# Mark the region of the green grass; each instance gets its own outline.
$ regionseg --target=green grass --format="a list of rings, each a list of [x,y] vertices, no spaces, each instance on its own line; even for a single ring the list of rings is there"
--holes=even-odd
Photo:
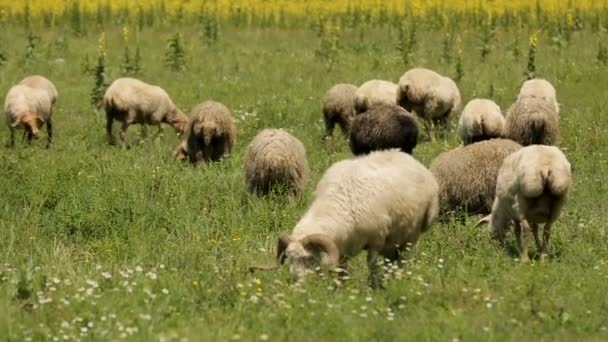
[[[93,76],[82,73],[81,65],[86,56],[96,59],[97,32],[77,38],[58,29],[41,31],[37,58],[24,66],[25,42],[23,30],[6,25],[0,34],[0,42],[11,42],[8,65],[0,67],[0,89],[5,93],[11,85],[32,72],[47,75],[59,88],[59,107],[54,116],[56,139],[51,149],[45,151],[43,138],[28,147],[19,140],[16,148],[7,150],[8,128],[0,132],[0,335],[9,340],[93,339],[98,340],[231,340],[396,340],[608,340],[608,238],[607,234],[608,162],[608,69],[595,63],[598,35],[587,31],[575,32],[570,46],[552,46],[549,35],[541,35],[536,70],[556,86],[561,107],[561,147],[565,147],[574,169],[574,188],[553,233],[555,256],[551,262],[521,265],[491,241],[486,230],[473,227],[477,218],[437,224],[421,239],[410,267],[390,280],[385,290],[373,291],[366,284],[368,271],[362,254],[351,262],[351,279],[338,290],[332,278],[316,276],[294,285],[287,271],[248,273],[247,266],[272,259],[277,235],[290,230],[307,207],[315,184],[330,164],[351,155],[338,130],[334,139],[324,143],[320,98],[331,85],[341,82],[359,84],[371,78],[397,80],[406,69],[395,46],[396,33],[385,29],[371,30],[360,43],[357,32],[345,34],[336,65],[330,72],[314,55],[320,41],[311,30],[223,29],[217,46],[205,47],[195,26],[179,28],[187,45],[187,72],[173,73],[164,66],[165,41],[173,32],[148,30],[137,34],[143,58],[143,80],[163,86],[184,111],[207,99],[221,101],[232,109],[239,129],[236,149],[227,160],[198,170],[171,160],[178,138],[168,126],[159,140],[139,142],[139,127],[131,127],[129,137],[135,146],[128,150],[106,145],[103,114],[88,105]],[[303,197],[291,202],[279,197],[257,198],[245,193],[240,163],[246,144],[264,127],[286,127],[306,145],[312,178]],[[498,32],[492,53],[481,63],[478,34],[472,29],[462,32],[464,43],[464,78],[458,83],[465,102],[475,97],[491,96],[505,109],[515,97],[525,69],[528,33]],[[412,62],[454,76],[455,68],[440,61],[443,33],[419,30],[417,46]],[[123,45],[118,27],[106,30],[110,79],[118,77]],[[449,143],[422,143],[414,153],[426,165],[441,152],[459,144],[454,133]],[[517,38],[522,55],[516,58],[510,53]],[[51,63],[61,57],[65,63]]]

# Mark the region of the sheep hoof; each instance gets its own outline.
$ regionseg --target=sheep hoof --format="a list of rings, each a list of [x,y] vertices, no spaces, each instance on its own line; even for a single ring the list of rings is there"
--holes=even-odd
[[[548,261],[549,259],[549,255],[546,253],[541,253],[539,256],[539,261],[544,262]]]

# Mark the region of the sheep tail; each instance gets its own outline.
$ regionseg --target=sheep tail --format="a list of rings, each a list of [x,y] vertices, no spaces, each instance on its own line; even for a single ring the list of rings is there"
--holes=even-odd
[[[544,118],[540,115],[534,115],[534,116],[531,123],[532,128],[531,141],[532,144],[543,144],[545,132],[545,123]]]

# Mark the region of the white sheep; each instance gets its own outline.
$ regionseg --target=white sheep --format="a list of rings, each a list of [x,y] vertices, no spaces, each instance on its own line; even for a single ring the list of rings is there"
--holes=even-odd
[[[543,260],[549,249],[551,227],[559,216],[572,183],[571,166],[563,152],[558,147],[541,145],[531,145],[518,150],[505,159],[497,178],[496,195],[491,214],[480,221],[489,223],[495,238],[504,245],[504,238],[509,226],[513,224],[521,261],[525,262],[529,260],[526,240],[532,230],[537,250]],[[542,241],[539,236],[539,225],[545,222]]]
[[[279,264],[286,262],[293,274],[300,276],[320,264],[328,264],[334,268],[339,266],[345,270],[348,259],[367,249],[367,259],[370,270],[370,279],[372,287],[379,286],[378,269],[378,257],[401,264],[407,248],[414,246],[422,233],[428,230],[437,217],[439,208],[438,191],[438,184],[431,172],[410,155],[394,149],[373,152],[368,155],[345,160],[333,164],[325,173],[319,182],[314,193],[315,198],[306,212],[296,225],[290,235],[283,235],[278,239],[277,260]]]
[[[466,145],[484,140],[501,137],[504,133],[505,125],[505,119],[499,106],[494,101],[487,99],[473,99],[465,106],[460,117],[458,125],[458,133],[464,145]]]
[[[559,106],[556,97],[556,91],[552,84],[545,79],[535,78],[536,79],[531,79],[524,82],[521,87],[517,97],[517,101],[528,98],[532,98],[536,99],[541,100],[549,104],[553,109],[556,114],[559,115]]]
[[[188,117],[181,111],[177,108],[167,93],[160,87],[148,84],[136,79],[130,78],[119,78],[112,83],[105,93],[103,101],[107,119],[106,128],[108,139],[110,144],[114,144],[114,137],[112,131],[113,120],[122,122],[120,137],[123,144],[126,144],[126,133],[130,124],[141,124],[142,128],[142,135],[146,136],[146,130],[145,125],[153,125],[158,127],[158,131],[160,134],[161,127],[161,123],[166,123],[174,127],[178,133],[183,133],[188,121]]]
[[[10,88],[5,99],[4,109],[7,125],[10,131],[10,137],[9,146],[14,146],[15,142],[14,134],[17,127],[22,126],[27,137],[27,141],[31,142],[32,138],[38,135],[39,130],[42,125],[46,124],[48,138],[46,148],[50,147],[53,133],[52,126],[52,104],[51,99],[46,91],[42,89],[32,88],[25,85],[18,84]]]
[[[251,193],[262,195],[269,193],[275,187],[284,187],[292,195],[300,194],[304,189],[309,179],[309,168],[304,145],[295,137],[283,129],[264,129],[256,135],[247,147],[243,162],[243,170],[246,188]]]
[[[365,112],[374,105],[383,104],[396,104],[397,84],[389,81],[381,80],[369,80],[361,85],[357,90],[355,94],[355,110],[357,114]]]
[[[446,140],[450,130],[450,119],[452,115],[460,109],[461,102],[461,98],[459,90],[455,82],[448,77],[443,76],[434,71],[424,68],[413,68],[404,73],[399,81],[396,99],[397,104],[401,106],[410,112],[414,112],[424,120],[427,133],[429,140],[435,140],[431,133],[431,128],[434,123],[441,123],[444,127],[444,140]]]

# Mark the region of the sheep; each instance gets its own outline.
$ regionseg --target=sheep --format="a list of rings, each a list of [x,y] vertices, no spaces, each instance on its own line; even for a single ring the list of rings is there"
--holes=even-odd
[[[466,145],[484,140],[502,137],[505,125],[505,119],[499,106],[491,100],[487,99],[473,99],[465,106],[459,119],[458,130],[459,135],[464,145]]]
[[[31,143],[32,138],[37,136],[40,128],[44,124],[46,125],[47,135],[47,143],[46,148],[50,147],[52,140],[53,132],[52,127],[52,101],[46,90],[31,87],[19,84],[10,88],[5,99],[5,103],[4,108],[7,125],[10,131],[10,137],[9,146],[13,147],[15,143],[15,129],[21,125],[24,129],[24,133],[27,138],[28,143]]]
[[[535,78],[536,79],[531,79],[524,82],[521,87],[517,97],[517,101],[527,98],[534,98],[540,100],[545,101],[550,104],[556,114],[559,115],[559,106],[556,99],[556,91],[552,84],[545,79]]]
[[[499,171],[497,179],[496,195],[491,214],[482,219],[480,223],[489,223],[490,227],[495,238],[504,246],[505,233],[513,223],[521,263],[529,261],[526,241],[531,230],[541,261],[548,255],[550,241],[551,227],[560,214],[572,184],[572,178],[571,165],[561,150],[555,146],[531,145],[520,149],[506,158]],[[538,225],[544,223],[542,242],[539,236],[539,229]]]
[[[394,148],[399,148],[406,153],[411,154],[417,143],[418,135],[418,126],[415,118],[405,110],[395,104],[381,104],[371,108],[364,113],[354,118],[350,132],[349,146],[354,155],[368,154],[372,151]]]
[[[312,203],[289,235],[281,235],[278,240],[277,251],[277,264],[272,266],[255,266],[251,268],[273,269],[284,263],[288,263],[291,274],[300,277],[319,264],[346,270],[347,261],[365,249],[367,253],[367,260],[370,271],[370,285],[375,289],[379,284],[377,257],[403,266],[403,258],[407,249],[414,246],[421,235],[428,230],[438,215],[438,184],[431,172],[411,156],[394,149],[374,152],[365,156],[356,157],[334,163],[325,173],[317,185]]]
[[[309,179],[309,168],[304,145],[295,137],[283,129],[264,129],[256,135],[246,148],[243,164],[243,169],[246,188],[248,192],[259,195],[264,195],[268,193],[276,186],[282,187],[292,195],[298,195],[303,191]]]
[[[25,78],[19,82],[20,85],[24,85],[33,88],[41,89],[46,91],[50,100],[52,105],[55,106],[58,98],[58,92],[55,86],[51,81],[44,77],[40,75],[32,75]]]
[[[429,140],[435,140],[431,133],[431,126],[435,123],[441,123],[444,127],[444,140],[446,140],[450,130],[450,119],[453,113],[457,112],[460,108],[461,102],[461,98],[459,90],[456,84],[452,79],[442,76],[436,72],[425,68],[413,68],[404,73],[399,81],[396,98],[396,103],[408,111],[413,112],[424,120],[427,135]]]
[[[523,98],[514,103],[509,109],[506,116],[506,122],[505,137],[513,140],[525,146],[535,144],[552,145],[556,144],[559,134],[559,118],[552,105],[545,101],[533,98]]]
[[[183,133],[188,120],[187,116],[177,108],[167,93],[160,87],[148,84],[140,80],[132,78],[117,78],[109,87],[106,91],[103,98],[103,103],[107,118],[106,129],[109,144],[115,144],[115,139],[112,130],[114,119],[122,123],[120,137],[122,144],[126,146],[126,134],[128,127],[132,124],[141,124],[142,132],[142,136],[146,137],[146,125],[153,125],[158,127],[158,135],[161,131],[161,123],[166,123],[172,126],[179,133]]]
[[[230,152],[236,141],[237,130],[230,111],[224,104],[214,101],[206,101],[196,106],[191,112],[190,118],[187,124],[184,141],[179,145],[184,147],[182,151],[188,156],[188,160],[194,165],[198,165],[202,162],[206,163],[210,161],[218,161]],[[176,151],[175,155],[177,159],[180,154]]]
[[[364,83],[357,89],[355,97],[355,110],[356,114],[363,113],[373,106],[379,104],[395,104],[397,85],[393,82],[382,80],[371,80]]]
[[[355,114],[355,110],[354,106],[357,87],[351,84],[336,84],[327,91],[322,101],[322,109],[324,117],[326,131],[324,138],[332,136],[335,125],[337,122],[344,136],[347,136],[350,128],[351,119]]]
[[[498,172],[505,158],[522,147],[519,143],[506,139],[491,139],[464,146],[460,146],[441,154],[430,163],[430,170],[436,178],[439,184],[440,214],[443,217],[458,210],[463,210],[475,214],[490,214],[494,199]]]

